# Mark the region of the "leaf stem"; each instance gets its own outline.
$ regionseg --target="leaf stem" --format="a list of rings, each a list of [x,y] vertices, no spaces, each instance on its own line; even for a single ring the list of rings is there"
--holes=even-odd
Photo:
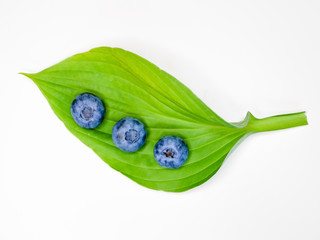
[[[252,132],[261,132],[277,130],[290,128],[304,125],[308,125],[307,118],[305,114],[305,112],[297,112],[299,113],[286,114],[282,115],[278,115],[270,117],[259,119],[256,118],[251,115],[251,118],[249,122],[245,128],[249,131]]]

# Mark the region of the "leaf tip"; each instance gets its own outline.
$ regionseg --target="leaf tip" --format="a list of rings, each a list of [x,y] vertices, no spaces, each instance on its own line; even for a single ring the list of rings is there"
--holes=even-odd
[[[33,74],[29,73],[18,72],[20,73],[17,73],[25,76],[29,78],[31,78]]]
[[[37,74],[31,73],[27,73],[19,72],[18,74],[24,75],[25,76],[31,79],[31,80],[35,82],[35,78],[33,77]]]

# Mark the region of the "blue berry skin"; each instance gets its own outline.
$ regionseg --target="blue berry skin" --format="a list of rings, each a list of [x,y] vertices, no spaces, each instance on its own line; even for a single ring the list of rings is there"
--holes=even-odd
[[[156,143],[156,144],[154,148],[154,155],[155,159],[160,166],[167,168],[172,168],[172,169],[181,167],[186,161],[188,157],[189,153],[189,150],[187,145],[184,140],[176,136],[166,136],[162,138]]]
[[[101,99],[94,95],[89,93],[83,93],[79,95],[73,100],[73,101],[71,105],[71,113],[76,123],[80,126],[84,128],[91,129],[95,128],[99,125],[100,125],[104,118],[105,112],[105,108],[103,103]]]
[[[114,143],[117,147],[123,151],[128,152],[132,152],[136,151],[144,145],[146,138],[146,130],[143,123],[139,120],[135,118],[131,117],[125,117],[118,121],[114,126],[112,130],[112,138]]]

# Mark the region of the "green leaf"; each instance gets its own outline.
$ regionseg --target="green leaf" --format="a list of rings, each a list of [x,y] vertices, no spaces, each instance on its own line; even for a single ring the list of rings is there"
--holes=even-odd
[[[173,77],[146,60],[130,52],[118,48],[100,47],[85,53],[75,55],[55,65],[36,74],[24,74],[34,81],[48,101],[51,107],[60,120],[64,123],[68,130],[89,147],[109,165],[134,181],[148,188],[173,192],[181,192],[195,187],[203,183],[216,173],[225,159],[236,144],[247,135],[255,132],[268,131],[298,126],[308,124],[304,112],[261,119],[257,119],[248,113],[244,121],[237,123],[228,123],[218,116],[185,86]],[[100,97],[106,105],[106,116],[102,124],[93,130],[85,129],[77,125],[71,116],[70,109],[71,103],[76,96],[84,92],[90,92]],[[144,147],[133,153],[127,153],[120,150],[114,145],[111,137],[112,127],[117,121],[126,116],[130,116],[138,118],[145,124],[148,136]],[[184,139],[189,147],[190,153],[188,160],[180,169],[167,169],[158,165],[154,158],[153,153],[154,146],[159,139],[167,135],[175,135]]]

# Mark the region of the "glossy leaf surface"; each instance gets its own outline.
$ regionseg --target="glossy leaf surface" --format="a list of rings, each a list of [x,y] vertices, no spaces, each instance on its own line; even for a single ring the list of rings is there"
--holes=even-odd
[[[223,120],[209,108],[185,86],[173,77],[146,60],[130,52],[116,48],[101,47],[93,49],[88,52],[75,55],[47,69],[36,74],[24,74],[34,81],[48,101],[51,107],[60,120],[64,123],[68,130],[89,147],[109,165],[134,181],[148,188],[173,192],[181,192],[197,186],[206,181],[217,172],[226,157],[234,146],[245,136],[254,132],[275,130],[307,124],[305,113],[299,113],[272,117],[264,119],[256,119],[249,112],[244,122],[231,124]],[[89,92],[101,98],[106,107],[106,115],[104,121],[95,129],[84,129],[77,125],[70,114],[70,106],[74,98],[82,92]],[[114,124],[120,119],[127,116],[131,116],[139,119],[145,124],[147,131],[147,139],[145,145],[137,152],[129,153],[119,150],[113,143],[111,134]],[[174,135],[183,138],[189,147],[190,156],[182,167],[177,169],[167,169],[158,165],[153,156],[153,149],[157,141],[165,135]]]

